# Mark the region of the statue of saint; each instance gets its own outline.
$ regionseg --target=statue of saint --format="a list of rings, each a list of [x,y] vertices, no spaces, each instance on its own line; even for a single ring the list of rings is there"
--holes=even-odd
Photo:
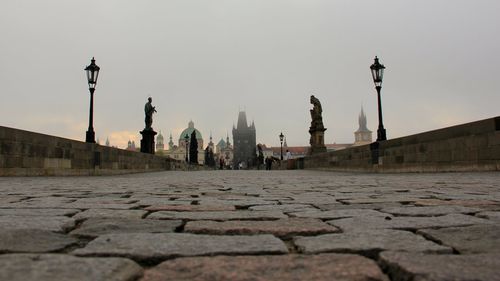
[[[144,108],[145,112],[145,125],[146,125],[145,129],[148,130],[152,130],[153,114],[153,113],[157,112],[154,106],[152,106],[152,99],[150,96],[148,99],[148,102],[146,103]]]
[[[324,129],[324,126],[322,120],[322,109],[320,101],[313,95],[312,94],[310,98],[310,103],[313,105],[313,109],[310,110],[311,118],[312,118],[311,125],[311,129],[315,130],[320,129]]]

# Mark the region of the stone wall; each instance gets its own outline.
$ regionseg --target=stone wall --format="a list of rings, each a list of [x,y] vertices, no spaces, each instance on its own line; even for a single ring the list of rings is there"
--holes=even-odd
[[[105,175],[144,172],[167,170],[182,168],[182,164],[177,161],[163,157],[88,143],[52,136],[0,126],[0,176],[27,176],[92,175]]]
[[[316,155],[294,160],[295,165],[287,165],[293,168],[318,169],[345,171],[382,172],[443,172],[466,171],[500,171],[500,116],[488,119],[474,122],[385,141]]]

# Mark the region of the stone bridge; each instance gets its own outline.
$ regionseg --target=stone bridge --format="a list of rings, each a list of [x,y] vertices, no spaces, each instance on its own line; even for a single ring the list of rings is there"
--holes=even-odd
[[[382,174],[346,173],[296,170],[292,171],[201,171],[195,172],[167,171],[154,173],[103,177],[58,177],[0,178],[0,280],[142,280],[443,280],[500,280],[500,173]]]

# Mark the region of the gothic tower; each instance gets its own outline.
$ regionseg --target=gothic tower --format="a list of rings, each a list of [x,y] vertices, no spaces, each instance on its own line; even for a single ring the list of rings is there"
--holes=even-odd
[[[355,134],[355,141],[354,146],[362,145],[371,143],[372,141],[372,131],[370,131],[367,127],[367,119],[363,109],[362,107],[358,119],[359,127],[357,131],[353,134]]]
[[[237,125],[235,128],[233,124],[233,141],[234,153],[233,164],[234,168],[238,167],[239,163],[242,163],[244,167],[253,167],[256,163],[257,154],[256,153],[256,131],[255,126],[253,121],[249,127],[248,125],[245,111],[240,111],[239,113]]]

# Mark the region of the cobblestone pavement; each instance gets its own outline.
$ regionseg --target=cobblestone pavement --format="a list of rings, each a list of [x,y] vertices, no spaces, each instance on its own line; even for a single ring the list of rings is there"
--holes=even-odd
[[[0,178],[0,280],[252,280],[500,280],[500,173],[392,174],[364,174],[302,171],[234,171],[166,172],[106,177],[26,178]]]

